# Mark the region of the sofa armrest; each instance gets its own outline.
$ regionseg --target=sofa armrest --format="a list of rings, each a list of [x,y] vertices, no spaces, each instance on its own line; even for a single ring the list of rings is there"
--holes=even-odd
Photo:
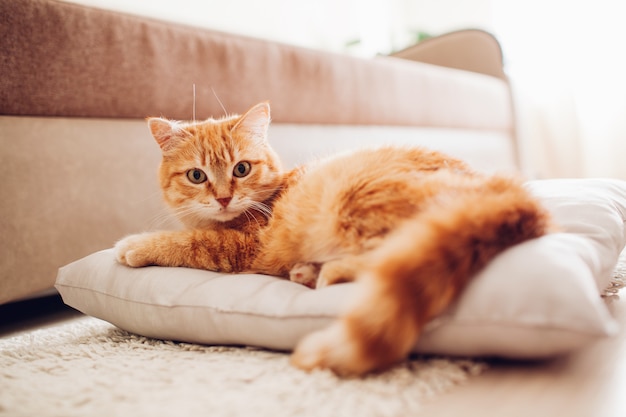
[[[483,30],[472,29],[458,31],[431,38],[392,54],[391,56],[420,62],[464,70],[485,74],[506,80],[506,76],[503,70],[503,56],[499,41],[491,34]]]

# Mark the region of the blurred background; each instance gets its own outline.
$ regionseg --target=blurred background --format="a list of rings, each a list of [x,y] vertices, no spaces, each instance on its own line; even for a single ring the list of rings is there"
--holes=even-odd
[[[538,178],[605,176],[626,179],[626,166],[621,159],[626,153],[626,13],[623,0],[323,0],[308,1],[285,0],[69,0],[78,3],[277,41],[315,49],[367,58],[402,49],[429,37],[460,29],[479,28],[493,33],[502,44],[506,71],[514,90],[520,134],[532,159],[532,175]]]

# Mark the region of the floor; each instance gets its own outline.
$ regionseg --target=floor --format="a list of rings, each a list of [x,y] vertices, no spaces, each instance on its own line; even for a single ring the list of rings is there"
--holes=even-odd
[[[455,388],[426,404],[421,415],[432,417],[454,416],[507,417],[526,416],[539,417],[547,416],[588,417],[626,417],[626,296],[622,290],[622,298],[617,297],[607,300],[611,310],[622,326],[622,331],[618,336],[599,342],[590,347],[569,356],[546,362],[530,363],[519,363],[507,361],[491,362],[489,369],[466,384]],[[8,337],[51,325],[80,316],[78,312],[63,305],[58,296],[51,296],[44,299],[0,306],[0,338]]]
[[[613,314],[619,320],[622,330],[618,336],[604,340],[569,356],[546,362],[534,363],[522,363],[502,362],[490,364],[490,369],[468,383],[438,397],[424,408],[423,415],[430,417],[457,416],[473,416],[488,417],[492,416],[521,417],[565,416],[570,417],[626,417],[626,292],[622,290],[622,300],[615,296],[607,301]]]

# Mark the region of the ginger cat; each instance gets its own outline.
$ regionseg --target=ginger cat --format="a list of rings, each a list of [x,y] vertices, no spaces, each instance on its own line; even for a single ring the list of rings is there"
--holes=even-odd
[[[312,287],[357,280],[356,297],[344,315],[328,328],[310,334],[299,343],[292,356],[292,364],[303,369],[328,368],[340,375],[359,375],[390,366],[408,356],[425,324],[455,301],[472,276],[500,252],[513,245],[546,234],[551,226],[547,213],[515,178],[474,173],[465,163],[434,151],[411,147],[384,147],[343,154],[286,172],[266,140],[271,111],[267,103],[259,103],[243,115],[185,123],[152,118],[147,123],[163,154],[159,177],[165,200],[188,228],[184,230],[146,233],[125,237],[114,246],[119,263],[134,267],[151,265],[192,267],[225,272],[254,272],[289,278]]]

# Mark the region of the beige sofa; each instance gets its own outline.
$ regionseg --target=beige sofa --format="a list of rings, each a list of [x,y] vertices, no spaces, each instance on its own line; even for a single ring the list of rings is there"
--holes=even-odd
[[[495,39],[483,31],[462,31],[429,40],[390,57],[359,59],[203,29],[163,22],[49,0],[0,0],[0,57],[0,169],[2,181],[0,212],[0,304],[50,292],[60,266],[100,249],[107,248],[123,235],[147,229],[175,227],[162,204],[156,180],[159,151],[146,129],[144,117],[158,115],[178,119],[203,118],[241,112],[262,99],[271,101],[273,122],[269,138],[288,166],[335,151],[377,143],[412,143],[436,148],[468,160],[477,168],[488,170],[516,170],[520,168],[519,145],[516,141],[510,88],[503,74],[501,52]]]

